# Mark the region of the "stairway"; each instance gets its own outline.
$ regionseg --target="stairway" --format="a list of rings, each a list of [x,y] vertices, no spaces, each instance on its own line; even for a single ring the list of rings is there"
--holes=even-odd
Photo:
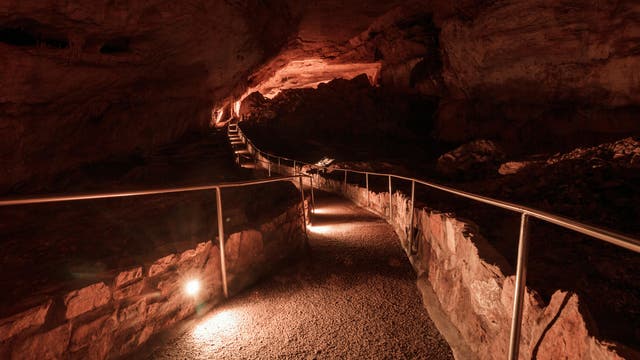
[[[231,145],[235,155],[235,160],[238,165],[244,168],[249,169],[257,169],[256,165],[255,160],[248,148],[246,142],[239,136],[237,124],[229,124],[228,129],[228,135],[229,141]]]

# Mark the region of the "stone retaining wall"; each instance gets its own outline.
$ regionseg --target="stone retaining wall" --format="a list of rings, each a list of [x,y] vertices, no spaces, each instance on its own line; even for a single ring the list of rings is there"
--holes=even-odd
[[[514,293],[514,281],[513,270],[507,262],[480,234],[475,224],[448,214],[424,207],[412,208],[410,200],[399,191],[392,195],[393,219],[389,220],[389,193],[367,193],[366,189],[353,185],[344,186],[343,182],[315,176],[314,181],[320,189],[342,194],[357,204],[368,207],[387,219],[394,228],[419,278],[418,286],[428,286],[435,295],[437,306],[447,317],[448,325],[453,331],[442,331],[451,345],[461,341],[473,354],[460,355],[464,352],[454,350],[458,358],[473,356],[483,359],[503,359],[507,357]],[[596,327],[576,294],[559,290],[552,296],[549,304],[545,305],[533,291],[527,288],[525,297],[520,356],[524,359],[557,359],[561,358],[594,359],[640,358],[640,355],[620,345],[608,343],[595,338]],[[417,242],[417,252],[413,255],[409,250],[408,238],[411,211],[414,211],[414,232]]]
[[[151,263],[141,265],[112,274],[107,280],[65,293],[43,298],[40,304],[18,314],[0,320],[0,359],[97,359],[112,358],[130,352],[148,340],[150,336],[170,326],[223,300],[219,247],[216,240],[198,244],[195,248],[160,258]],[[246,287],[282,260],[302,249],[306,243],[302,227],[301,208],[298,204],[273,220],[256,228],[243,231],[229,235],[225,250],[229,289],[232,294]],[[184,284],[191,279],[199,279],[202,290],[193,298],[183,291]]]

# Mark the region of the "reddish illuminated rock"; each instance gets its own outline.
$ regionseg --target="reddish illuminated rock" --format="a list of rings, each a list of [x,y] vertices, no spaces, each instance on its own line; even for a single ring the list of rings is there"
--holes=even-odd
[[[170,276],[166,277],[158,282],[157,287],[161,295],[165,297],[169,297],[173,293],[181,286],[180,282],[181,280],[178,274],[171,274]]]
[[[116,153],[127,153],[137,148],[144,149],[167,142],[191,130],[202,130],[208,127],[215,102],[222,102],[245,83],[251,69],[275,53],[294,31],[298,12],[297,5],[282,1],[205,2],[196,6],[185,3],[169,3],[157,0],[116,3],[94,1],[70,5],[52,1],[22,1],[11,0],[0,3],[0,77],[2,81],[0,92],[0,135],[1,189],[32,176],[45,178],[62,170]]]
[[[220,256],[220,252],[217,246],[210,247],[208,258],[203,268],[201,281],[207,285],[202,290],[203,296],[211,298],[221,297],[223,293],[222,286],[221,271]]]
[[[154,327],[152,326],[146,326],[142,331],[138,340],[138,345],[140,345],[147,341],[150,338],[154,331]]]
[[[114,288],[119,288],[125,285],[127,285],[138,279],[142,278],[142,267],[137,267],[135,268],[121,272],[116,276],[114,283]]]
[[[60,359],[66,351],[70,340],[70,324],[67,323],[44,333],[34,335],[17,344],[13,349],[12,359],[35,360],[56,359]]]
[[[596,340],[592,335],[589,329],[595,325],[587,323],[588,314],[584,309],[580,309],[580,302],[577,295],[559,291],[553,295],[549,305],[545,310],[544,315],[547,327],[533,349],[533,354],[538,359],[556,359],[566,357],[569,353],[574,358],[595,359],[624,359],[612,352],[613,345]]]
[[[64,301],[66,308],[66,318],[70,319],[107,304],[111,301],[112,294],[110,289],[103,283],[99,283],[71,292],[65,296]]]
[[[531,162],[525,161],[518,162],[514,161],[509,161],[511,162],[506,162],[500,165],[498,172],[501,175],[509,175],[518,173],[521,170],[527,166],[531,164]]]
[[[117,321],[119,326],[128,326],[145,320],[145,314],[147,310],[147,299],[142,299],[130,304],[123,305],[118,309],[116,310],[115,317]]]
[[[264,261],[263,254],[264,256],[263,249],[264,246],[261,232],[254,230],[248,230],[233,234],[229,237],[225,246],[227,268],[231,271],[239,269],[245,269],[258,264]]]
[[[113,298],[116,300],[121,300],[135,296],[140,295],[143,290],[145,285],[142,279],[143,272],[141,267],[136,267],[129,270],[121,272],[115,277],[114,283]]]
[[[160,259],[154,262],[150,267],[148,271],[148,277],[152,277],[165,272],[172,266],[174,266],[177,262],[178,258],[175,254],[171,254]]]
[[[207,259],[211,246],[212,246],[210,241],[207,242],[199,243],[195,249],[187,250],[180,254],[179,253],[178,265],[181,272],[196,269],[201,269]]]
[[[437,163],[437,171],[446,176],[470,178],[479,176],[496,175],[500,162],[505,159],[505,154],[495,142],[488,140],[475,140],[475,141],[465,144],[439,157]]]
[[[4,341],[29,329],[36,329],[43,324],[52,304],[52,300],[49,300],[40,305],[7,318],[0,320],[0,341]]]
[[[133,283],[132,283],[121,288],[114,290],[113,295],[114,299],[121,300],[132,297],[137,296],[141,294],[143,290],[145,285],[143,281],[138,281]]]
[[[105,315],[94,320],[88,323],[82,324],[73,329],[69,349],[71,352],[75,352],[83,348],[91,346],[95,341],[107,336],[112,332],[116,325],[110,315]],[[99,353],[106,355],[105,349]]]

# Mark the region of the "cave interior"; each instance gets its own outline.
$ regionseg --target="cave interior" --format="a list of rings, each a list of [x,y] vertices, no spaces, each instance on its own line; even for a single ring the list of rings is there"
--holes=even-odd
[[[329,157],[336,168],[394,174],[432,181],[476,194],[520,204],[640,238],[640,5],[635,1],[472,0],[316,1],[89,1],[77,4],[54,0],[6,0],[0,6],[0,190],[2,199],[193,186],[266,177],[265,171],[237,167],[227,136],[226,125],[238,122],[246,136],[265,151],[312,164]],[[216,237],[215,194],[192,193],[63,203],[0,207],[1,268],[0,318],[9,318],[50,296],[88,285],[116,270],[191,247]],[[578,294],[593,336],[632,352],[640,350],[640,255],[540,221],[532,220],[527,284],[546,305],[558,290]],[[518,245],[519,215],[422,187],[415,191],[421,205],[470,220],[510,266],[505,275],[514,275]],[[295,188],[285,184],[271,184],[226,192],[231,230],[262,223],[297,201]],[[373,191],[387,192],[385,178],[370,181]],[[365,187],[365,178],[351,177],[349,183]],[[411,193],[409,184],[398,183],[399,192]],[[13,346],[3,338],[1,356]]]

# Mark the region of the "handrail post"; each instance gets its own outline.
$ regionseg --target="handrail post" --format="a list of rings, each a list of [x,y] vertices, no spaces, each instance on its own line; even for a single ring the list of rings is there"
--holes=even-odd
[[[293,175],[296,175],[296,160],[293,160]]]
[[[391,221],[393,216],[393,212],[392,207],[393,209],[392,198],[392,178],[390,174],[388,177],[389,199],[389,220]]]
[[[222,208],[221,191],[220,187],[216,187],[216,193],[217,213],[219,245],[220,257],[223,292],[226,299],[229,296],[228,291],[226,268],[225,255],[224,232],[223,216],[222,212]]]
[[[347,189],[347,170],[344,170],[344,186],[343,184],[344,189],[343,191],[346,195]]]
[[[280,173],[282,173],[281,168],[281,160],[279,156],[278,158],[278,173],[282,174]]]
[[[302,176],[299,177],[299,182],[301,195],[302,205],[303,221],[305,236],[306,237],[308,238],[307,228],[306,219],[305,202],[305,198],[304,193]]]
[[[412,180],[411,195],[410,215],[409,230],[409,245],[410,253],[414,254],[417,252],[417,248],[414,252],[414,233],[413,228],[414,220],[414,216],[415,188],[415,181]]]
[[[313,178],[313,174],[308,178],[310,179],[310,183],[312,207],[312,213],[315,213],[315,204],[314,189]]]
[[[509,360],[518,360],[521,332],[521,326],[523,315],[523,309],[524,297],[526,286],[526,278],[529,246],[528,225],[529,221],[527,215],[523,213],[521,217],[521,221],[517,260],[515,286],[512,320],[510,336],[509,355]]]
[[[268,168],[268,176],[271,177],[271,163],[270,159],[267,158]]]
[[[369,173],[367,172],[365,173],[366,177],[366,182],[367,200],[367,206],[370,207],[370,203],[369,186]]]

